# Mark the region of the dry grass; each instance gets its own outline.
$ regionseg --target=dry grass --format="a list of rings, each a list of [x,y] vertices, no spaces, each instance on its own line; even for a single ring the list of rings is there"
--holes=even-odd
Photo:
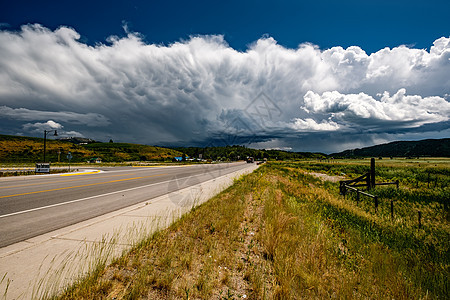
[[[286,299],[336,298],[353,299],[363,298],[376,299],[382,298],[413,299],[439,298],[446,295],[445,282],[443,290],[427,290],[424,283],[408,272],[407,263],[417,263],[412,255],[403,256],[405,249],[393,249],[380,240],[364,235],[362,229],[346,224],[339,218],[331,218],[326,210],[336,210],[374,224],[380,223],[377,217],[349,204],[327,190],[319,180],[305,174],[300,170],[286,168],[279,165],[267,165],[237,181],[235,185],[204,204],[194,209],[167,229],[154,234],[109,266],[99,271],[97,275],[68,289],[60,298],[65,299]],[[448,274],[448,264],[444,265],[440,275]],[[427,261],[422,264],[428,266]]]
[[[253,215],[255,212],[247,210],[250,201],[249,193],[245,193],[247,181],[237,183],[237,188],[231,189],[192,211],[167,229],[157,233],[140,244],[126,255],[117,260],[102,272],[101,276],[92,280],[91,289],[86,291],[86,284],[79,284],[66,291],[62,298],[75,299],[114,298],[184,299],[241,296],[248,292],[248,285],[243,278],[249,264],[248,262],[252,254],[246,252],[252,242],[249,236],[254,236],[253,231],[248,230],[256,219]]]

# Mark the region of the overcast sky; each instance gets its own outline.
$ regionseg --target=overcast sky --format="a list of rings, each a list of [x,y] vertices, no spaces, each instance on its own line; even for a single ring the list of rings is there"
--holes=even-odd
[[[18,1],[0,4],[0,133],[42,137],[44,130],[56,129],[61,136],[81,136],[103,141],[109,140],[157,145],[212,146],[240,144],[258,148],[276,148],[299,151],[333,152],[398,140],[413,140],[450,137],[450,1],[291,1],[231,1],[215,4],[211,1],[197,1],[193,4],[185,1]]]

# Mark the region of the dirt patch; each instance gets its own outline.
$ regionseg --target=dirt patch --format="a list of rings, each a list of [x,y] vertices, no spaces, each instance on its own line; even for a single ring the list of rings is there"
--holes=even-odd
[[[231,286],[234,290],[234,295],[240,298],[258,299],[260,294],[260,285],[264,285],[266,296],[272,294],[270,281],[264,276],[259,276],[258,282],[255,281],[254,275],[263,273],[272,274],[271,266],[266,261],[263,254],[264,250],[258,239],[262,225],[264,207],[260,198],[251,194],[245,197],[247,205],[245,209],[243,222],[240,224],[241,242],[235,253],[235,268],[230,268]],[[218,295],[218,299],[236,299],[229,296],[230,285],[226,285],[221,288]],[[259,268],[265,271],[257,270]]]
[[[347,179],[343,176],[333,176],[322,173],[310,172],[308,172],[308,174],[319,178],[326,181],[337,182]]]

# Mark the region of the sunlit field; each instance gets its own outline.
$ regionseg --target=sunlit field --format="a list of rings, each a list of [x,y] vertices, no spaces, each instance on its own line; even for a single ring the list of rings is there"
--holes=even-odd
[[[336,180],[326,181],[317,177],[317,173],[353,178],[367,172],[370,164],[369,160],[329,161],[275,162],[265,164],[253,173],[237,180],[234,185],[204,204],[194,209],[168,228],[144,240],[141,244],[109,266],[98,271],[69,288],[59,297],[63,299],[93,298],[142,299],[308,299],[312,298],[365,299],[446,299],[449,293],[450,230],[449,223],[449,159],[394,160],[384,159],[376,162],[377,182],[400,180],[399,190],[391,186],[380,186],[370,192],[379,196],[380,204],[376,212],[372,198],[362,196],[358,202],[353,196],[342,197],[339,193],[339,184]],[[392,199],[394,207],[393,216],[390,207]],[[418,218],[419,210],[422,216],[420,226]]]

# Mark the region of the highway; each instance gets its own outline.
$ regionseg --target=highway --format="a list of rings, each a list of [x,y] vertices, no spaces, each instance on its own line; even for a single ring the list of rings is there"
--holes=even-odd
[[[144,202],[168,193],[222,176],[235,171],[247,168],[247,163],[232,163],[226,164],[156,167],[126,167],[100,168],[95,171],[71,174],[43,175],[0,178],[0,248],[49,232],[123,208],[139,203]],[[175,203],[181,207],[184,203]]]

